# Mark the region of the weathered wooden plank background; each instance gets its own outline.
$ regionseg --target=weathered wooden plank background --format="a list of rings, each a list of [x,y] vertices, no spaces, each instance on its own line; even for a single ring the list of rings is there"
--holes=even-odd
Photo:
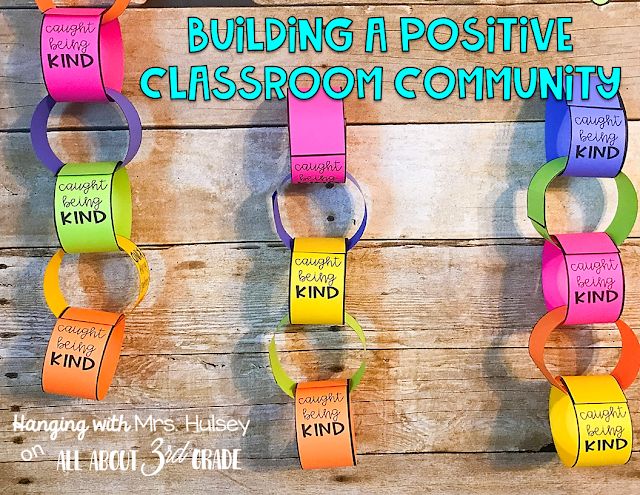
[[[0,476],[2,493],[170,492],[201,493],[222,490],[242,492],[447,493],[630,493],[640,488],[637,454],[627,467],[568,471],[555,457],[546,419],[548,386],[527,356],[528,331],[544,310],[539,287],[540,242],[525,216],[526,185],[544,159],[543,102],[402,101],[388,91],[382,102],[347,100],[350,169],[363,184],[371,214],[365,240],[350,255],[347,307],[364,325],[369,344],[369,369],[354,398],[360,464],[356,469],[305,473],[297,471],[291,403],[272,382],[265,350],[272,328],[286,308],[287,251],[278,241],[271,224],[269,195],[287,169],[286,112],[284,102],[176,102],[147,100],[137,88],[139,75],[148,65],[257,65],[383,65],[390,75],[402,65],[426,66],[446,62],[456,66],[545,65],[585,62],[623,66],[623,96],[632,121],[627,174],[639,184],[640,124],[640,2],[618,1],[601,8],[582,0],[561,3],[480,1],[420,2],[366,2],[381,5],[340,6],[341,0],[259,0],[270,7],[236,8],[243,2],[185,3],[194,7],[174,9],[154,0],[127,12],[122,20],[127,51],[126,92],[142,115],[145,131],[141,152],[129,168],[134,194],[134,239],[145,248],[153,272],[149,296],[128,320],[123,355],[114,385],[103,403],[44,396],[39,385],[41,361],[53,320],[41,296],[42,270],[57,245],[50,218],[53,178],[34,158],[26,131],[33,107],[44,94],[37,58],[39,14],[28,0],[0,1],[0,226],[0,377]],[[343,55],[259,55],[235,57],[210,51],[185,57],[187,15],[226,18],[241,14],[247,16],[350,16],[359,30],[368,16],[384,15],[391,26],[403,15],[431,18],[447,15],[460,20],[472,15],[573,16],[573,54],[531,54],[471,55],[455,50],[443,56],[418,48],[403,58],[394,53],[364,57],[355,50]],[[218,434],[210,442],[224,448],[242,448],[243,472],[199,474],[186,465],[169,466],[155,479],[127,473],[57,473],[55,452],[78,445],[74,437],[62,435],[54,444],[46,434],[14,433],[10,425],[15,413],[38,419],[69,417],[89,420],[113,413],[176,417],[194,414],[251,419],[249,435]],[[69,159],[112,159],[122,153],[127,140],[119,114],[112,109],[72,105],[52,119],[54,148]],[[315,187],[285,190],[285,223],[299,235],[317,232],[340,236],[362,217],[361,199],[350,189]],[[110,255],[71,256],[63,271],[63,285],[73,303],[116,309],[133,294],[134,274],[125,259]],[[283,360],[296,377],[340,376],[355,368],[362,355],[353,336],[325,328],[314,328],[279,341]],[[550,192],[550,221],[556,230],[603,228],[612,216],[616,198],[610,181],[562,180]],[[553,335],[548,361],[564,372],[604,372],[615,362],[619,337],[608,324]],[[625,321],[640,328],[640,241],[631,238],[622,249],[628,288]],[[127,449],[150,443],[153,433],[90,435],[81,448]],[[48,449],[35,463],[18,462],[23,447],[38,442]],[[629,389],[631,411],[640,414],[640,386]],[[180,430],[171,436],[176,445],[192,438]]]

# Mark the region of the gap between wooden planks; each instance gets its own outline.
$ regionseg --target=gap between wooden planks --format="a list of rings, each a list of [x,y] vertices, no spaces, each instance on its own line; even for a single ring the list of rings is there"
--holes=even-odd
[[[364,188],[370,210],[365,239],[485,239],[526,237],[540,239],[526,215],[526,188],[536,170],[545,162],[543,123],[500,123],[426,125],[352,126],[348,128],[348,167]],[[287,173],[288,143],[286,128],[257,128],[251,129],[179,130],[144,131],[141,151],[127,169],[131,177],[134,203],[133,239],[139,244],[162,245],[263,240],[278,242],[272,223],[270,195]],[[0,167],[0,223],[3,227],[0,247],[57,246],[52,217],[54,178],[34,157],[27,133],[0,133],[0,155],[5,166]],[[339,186],[329,190],[322,186],[288,187],[282,200],[284,222],[295,236],[316,235],[342,236],[353,230],[363,211],[363,200],[354,188]],[[617,204],[614,180],[557,179],[547,193],[549,223],[553,232],[605,229]],[[116,160],[125,153],[127,132],[75,132],[50,133],[54,148],[65,161]],[[624,171],[634,183],[640,184],[640,123],[632,122],[629,131],[629,152]],[[640,233],[640,222],[632,232],[637,237]]]
[[[216,100],[191,102],[148,99],[138,88],[140,74],[148,67],[178,65],[183,85],[190,66],[204,64],[214,67],[228,64],[235,75],[242,66],[253,65],[260,69],[265,65],[276,65],[289,70],[297,66],[310,65],[322,68],[334,65],[369,68],[378,65],[385,67],[385,87],[382,101],[346,99],[346,116],[349,124],[455,122],[478,122],[542,120],[544,104],[539,100],[503,102],[499,99],[481,102],[451,98],[437,102],[423,94],[416,100],[402,100],[393,89],[393,75],[403,66],[428,67],[441,64],[470,69],[479,65],[497,68],[507,65],[525,65],[591,64],[623,67],[622,91],[629,117],[634,120],[640,118],[640,56],[635,48],[640,42],[640,31],[637,20],[640,15],[640,2],[614,2],[599,11],[587,1],[577,4],[545,5],[522,5],[510,7],[442,6],[435,11],[432,6],[274,7],[248,8],[240,11],[245,16],[286,18],[291,15],[332,17],[345,16],[354,19],[355,47],[343,55],[331,52],[287,54],[281,50],[272,54],[255,53],[239,56],[234,53],[215,51],[211,48],[197,54],[187,54],[187,16],[199,16],[206,21],[212,17],[224,19],[238,16],[238,8],[130,9],[122,18],[126,49],[125,94],[130,97],[147,127],[214,127],[280,125],[286,124],[285,102],[250,101],[235,99],[224,103]],[[498,14],[503,15],[550,17],[571,16],[575,20],[570,30],[575,48],[573,53],[561,54],[552,52],[523,55],[515,53],[490,54],[468,53],[458,47],[446,53],[435,52],[420,45],[407,54],[399,54],[397,30],[400,17],[410,15],[423,18],[448,16],[461,21],[468,17]],[[0,130],[27,129],[34,106],[45,93],[38,55],[40,16],[38,10],[5,10],[0,20],[0,43],[9,48],[0,52],[0,64],[5,68],[5,77],[0,80]],[[385,16],[390,33],[388,54],[365,54],[362,49],[366,17]],[[75,112],[58,123],[63,127],[77,128],[93,124],[109,128],[121,123],[115,111],[106,118],[99,117],[105,105],[94,105],[84,116]],[[145,38],[145,49],[140,49],[140,36]],[[168,82],[160,86],[168,89]]]

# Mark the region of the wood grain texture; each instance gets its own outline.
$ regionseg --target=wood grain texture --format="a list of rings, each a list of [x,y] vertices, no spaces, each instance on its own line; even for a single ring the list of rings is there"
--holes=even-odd
[[[369,371],[352,398],[359,453],[534,451],[548,450],[552,441],[548,425],[547,403],[550,386],[531,363],[525,349],[489,350],[423,350],[369,351]],[[41,359],[8,359],[3,365],[3,372],[18,374],[2,392],[9,404],[0,413],[4,419],[0,433],[0,455],[3,460],[19,458],[24,443],[46,445],[46,453],[40,459],[56,459],[58,449],[73,449],[78,440],[74,432],[64,432],[52,442],[48,432],[14,432],[11,423],[16,415],[36,420],[62,418],[84,419],[87,423],[120,414],[132,425],[135,415],[143,419],[152,414],[160,418],[172,418],[179,428],[168,436],[175,445],[200,437],[192,430],[184,430],[185,418],[234,418],[251,423],[246,437],[233,432],[217,432],[212,439],[215,448],[243,448],[245,458],[261,459],[296,457],[293,402],[276,385],[268,370],[267,355],[215,354],[123,357],[117,377],[107,399],[99,403],[44,395],[40,388]],[[329,369],[357,368],[357,356],[345,357],[343,351],[323,352],[282,353],[287,368],[304,370],[291,373],[298,379],[321,379],[346,373]],[[548,361],[556,361],[569,373],[605,373],[615,362],[617,351],[608,349],[592,354],[583,350],[578,359],[565,351],[549,352]],[[89,432],[83,442],[105,449],[127,449],[151,443],[154,436],[148,429],[126,432]],[[626,391],[632,416],[640,413],[640,386],[635,385]],[[640,433],[640,427],[635,423],[635,437]]]
[[[5,471],[11,492],[17,494],[63,492],[70,495],[82,495],[88,491],[97,492],[103,487],[117,485],[122,491],[140,494],[156,494],[158,484],[168,492],[178,491],[193,494],[208,494],[213,491],[219,492],[279,494],[284,493],[338,493],[358,495],[362,493],[381,494],[393,493],[454,495],[462,493],[476,493],[480,495],[511,495],[527,487],[527,493],[534,495],[579,495],[589,492],[601,494],[621,492],[630,493],[637,491],[640,485],[637,475],[640,464],[637,457],[625,466],[579,470],[570,470],[558,465],[553,454],[548,453],[500,454],[465,454],[379,455],[361,456],[358,468],[327,471],[292,472],[285,469],[295,469],[296,459],[266,461],[260,470],[246,470],[234,472],[214,472],[195,477],[189,466],[179,465],[169,467],[157,478],[144,478],[136,476],[124,476],[120,473],[70,473],[67,477],[59,476],[52,461],[38,463],[37,469],[26,463],[14,463],[0,464],[0,477]],[[76,481],[81,478],[86,482],[81,484]]]
[[[363,323],[369,343],[367,376],[353,398],[361,453],[524,451],[546,450],[551,442],[546,417],[546,398],[549,388],[527,356],[526,343],[531,326],[544,311],[537,288],[539,245],[426,245],[402,243],[364,244],[351,254],[347,306]],[[3,332],[0,374],[7,378],[1,392],[5,418],[21,412],[35,418],[69,417],[91,419],[111,414],[180,416],[192,414],[248,418],[257,426],[245,440],[235,436],[222,437],[220,445],[242,448],[263,468],[262,459],[295,456],[293,437],[286,431],[292,420],[292,405],[274,384],[267,368],[266,343],[286,304],[286,249],[277,246],[212,244],[148,250],[154,280],[148,300],[129,318],[122,362],[107,401],[92,405],[89,415],[84,401],[44,396],[39,389],[41,358],[53,321],[39,295],[38,282],[50,250],[5,250],[0,260],[7,286],[0,294],[8,325]],[[294,377],[324,378],[348,374],[362,357],[354,335],[323,328],[289,334],[279,342],[283,362]],[[617,356],[618,337],[609,325],[576,332],[556,332],[548,350],[549,365],[565,373],[602,373],[613,367]],[[83,262],[74,276],[75,264],[65,267],[64,286],[67,292],[82,290],[94,306],[117,306],[131,276],[121,261],[103,255]],[[633,243],[624,246],[630,300],[637,299],[638,246]],[[152,440],[149,434],[109,435],[94,441],[104,448],[140,445]],[[0,438],[7,459],[18,456],[23,436],[3,428]],[[629,391],[630,405],[635,414],[640,408],[637,385]],[[627,305],[626,321],[638,325],[634,305]],[[49,445],[41,433],[23,437]],[[72,446],[75,440],[56,440],[56,447]],[[190,439],[186,432],[174,436],[176,442]],[[279,270],[281,281],[272,277]]]
[[[371,212],[365,239],[410,239],[539,238],[526,216],[526,188],[536,170],[544,163],[544,123],[505,123],[499,124],[406,125],[402,126],[358,126],[348,128],[349,168],[363,186]],[[278,241],[272,225],[270,194],[285,176],[288,162],[287,130],[283,128],[145,131],[141,151],[128,169],[132,184],[134,203],[133,239],[139,244],[168,244],[259,240]],[[3,226],[0,247],[57,246],[52,217],[54,179],[49,171],[40,165],[31,150],[28,133],[0,134],[0,154],[5,164],[0,170],[0,222]],[[288,187],[282,199],[284,222],[294,235],[346,235],[360,221],[363,210],[362,199],[354,188]],[[557,179],[547,193],[549,223],[552,232],[604,229],[612,217],[617,200],[613,180]],[[124,131],[107,132],[63,132],[50,134],[54,148],[65,161],[116,160],[123,155],[127,137]],[[625,171],[634,183],[640,183],[640,124],[632,122],[629,133],[630,145]],[[640,223],[631,235],[640,234]]]
[[[270,54],[254,53],[240,55],[208,49],[196,54],[188,54],[187,17],[194,15],[207,20],[212,17],[223,19],[236,17],[237,8],[151,9],[131,9],[123,22],[126,51],[125,94],[130,97],[141,115],[145,125],[151,127],[205,127],[283,125],[286,121],[285,102],[246,101],[239,99],[222,102],[216,100],[191,102],[147,99],[138,88],[140,75],[148,67],[178,65],[183,86],[188,68],[195,65],[206,64],[213,68],[228,64],[231,74],[237,74],[242,66],[252,65],[260,69],[266,65],[275,65],[290,70],[297,66],[308,65],[324,67],[343,65],[351,68],[384,66],[385,78],[382,101],[347,99],[346,116],[350,124],[373,123],[488,122],[503,121],[542,120],[544,105],[539,99],[505,102],[500,99],[478,102],[453,98],[438,102],[431,100],[423,93],[415,100],[404,100],[395,94],[392,77],[403,66],[415,66],[425,68],[442,64],[469,69],[478,66],[498,68],[505,66],[555,66],[561,64],[619,66],[623,68],[622,92],[630,119],[640,118],[640,68],[637,52],[629,48],[640,44],[637,20],[640,16],[640,2],[614,2],[597,12],[592,4],[585,2],[579,4],[564,4],[560,13],[556,5],[522,5],[500,8],[499,15],[539,17],[543,20],[559,15],[574,17],[570,30],[575,50],[570,53],[530,53],[525,56],[513,52],[496,54],[468,53],[457,47],[443,54],[418,45],[409,53],[399,56],[398,35],[399,18],[408,15],[428,19],[446,15],[460,21],[470,16],[485,17],[496,13],[495,8],[472,6],[442,6],[435,12],[431,6],[278,7],[241,9],[244,16],[285,18],[291,15],[328,18],[346,16],[354,20],[355,48],[346,53],[325,52],[320,55],[312,52],[289,54],[281,50]],[[0,129],[27,129],[34,106],[45,93],[38,57],[39,13],[33,10],[19,11],[4,11],[0,20],[0,44],[9,48],[0,52],[0,64],[7,68],[0,82]],[[101,105],[84,106],[83,111],[75,104],[74,113],[51,125],[76,128],[91,125],[112,127],[121,124],[116,112]],[[364,54],[362,48],[366,18],[384,15],[390,32],[389,51],[385,54]],[[139,49],[140,36],[145,37],[145,49]],[[160,88],[168,89],[168,83],[161,83]],[[417,81],[412,87],[417,90],[421,83]],[[153,26],[152,30],[144,30],[143,26]]]
[[[57,243],[51,219],[54,179],[34,158],[26,131],[33,107],[44,94],[37,55],[39,13],[25,0],[0,1],[0,132],[0,181],[0,493],[212,493],[344,493],[533,494],[634,493],[639,489],[637,448],[629,466],[571,471],[561,466],[554,453],[547,420],[548,384],[530,361],[526,347],[530,329],[545,310],[539,288],[541,242],[526,218],[525,202],[527,182],[544,161],[543,102],[402,101],[393,95],[388,79],[400,66],[524,65],[521,54],[472,55],[455,50],[444,55],[417,49],[402,59],[392,43],[389,55],[322,54],[321,65],[384,66],[387,76],[384,102],[347,100],[349,168],[364,186],[371,218],[364,240],[349,256],[347,308],[363,324],[368,340],[368,370],[353,399],[360,464],[357,469],[299,473],[293,430],[293,404],[272,381],[265,347],[276,323],[286,310],[288,251],[277,241],[271,222],[270,193],[286,173],[288,157],[284,102],[154,102],[142,96],[136,85],[146,66],[178,64],[181,71],[194,64],[245,66],[319,64],[319,55],[205,53],[186,56],[186,18],[250,16],[352,17],[360,42],[366,17],[382,15],[395,27],[400,16],[465,18],[474,15],[573,16],[574,54],[531,54],[525,64],[549,66],[564,63],[623,66],[623,95],[630,118],[640,119],[640,60],[638,56],[640,2],[619,0],[599,9],[585,0],[557,4],[524,0],[505,7],[502,0],[449,0],[439,3],[338,6],[344,0],[257,0],[263,8],[158,8],[130,9],[123,18],[127,58],[125,90],[141,113],[146,128],[140,154],[129,167],[134,199],[134,240],[144,247],[152,270],[150,294],[128,318],[123,354],[110,395],[99,403],[43,395],[39,385],[42,356],[54,321],[42,298],[42,272]],[[251,420],[248,436],[220,433],[199,436],[179,428],[165,437],[177,448],[192,440],[201,448],[241,448],[241,472],[198,473],[187,464],[170,465],[153,479],[134,473],[59,473],[55,461],[59,449],[79,447],[84,460],[93,448],[114,449],[137,448],[148,462],[152,432],[90,434],[83,443],[66,433],[53,443],[46,435],[12,431],[14,413],[38,419],[102,419],[112,414],[181,419],[187,414]],[[127,141],[122,121],[113,107],[70,105],[51,119],[53,147],[68,160],[118,159]],[[277,339],[283,363],[295,378],[347,377],[362,357],[355,335],[333,328],[312,327]],[[63,267],[62,286],[71,303],[117,310],[133,298],[135,278],[130,262],[116,254],[70,256]],[[345,235],[362,216],[361,200],[351,189],[314,187],[286,189],[283,219],[295,235]],[[611,181],[559,180],[549,192],[549,219],[553,231],[603,229],[612,215],[616,199]],[[566,373],[605,373],[615,364],[620,339],[611,324],[556,331],[546,353],[550,368]],[[627,284],[626,322],[640,329],[640,241],[631,238],[622,248]],[[632,122],[626,173],[639,184],[640,123]],[[33,463],[18,462],[21,451],[39,442],[47,452]],[[640,415],[640,384],[628,390],[632,415]]]
[[[350,253],[346,308],[360,321],[366,332],[370,348],[386,350],[526,347],[531,328],[545,312],[540,290],[540,246],[466,244],[429,246],[418,243],[365,243]],[[136,355],[264,352],[267,339],[286,310],[289,255],[285,247],[249,243],[237,245],[220,244],[183,246],[146,250],[153,275],[149,296],[128,319],[124,353]],[[37,357],[43,354],[54,320],[45,305],[41,290],[42,273],[52,251],[3,250],[0,254],[0,304],[4,316],[0,350],[1,357]],[[119,311],[134,297],[135,279],[130,262],[118,254],[83,255],[78,263],[64,261],[61,286],[71,304]],[[640,250],[636,242],[624,244],[623,253],[627,283],[627,302],[624,318],[633,327],[640,327],[640,312],[634,303],[640,296]],[[360,349],[354,335],[320,327],[312,340],[303,332],[287,340],[290,350],[329,349]],[[618,346],[619,338],[613,325],[597,325],[582,332],[556,333],[552,343],[561,347]]]

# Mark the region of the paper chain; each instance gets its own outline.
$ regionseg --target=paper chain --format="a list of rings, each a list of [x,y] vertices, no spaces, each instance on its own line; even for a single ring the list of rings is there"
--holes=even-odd
[[[627,154],[627,120],[622,100],[619,95],[611,100],[603,100],[597,93],[598,79],[589,79],[591,98],[582,101],[579,97],[548,100],[546,120],[546,150],[548,162],[534,175],[528,190],[527,205],[528,215],[534,227],[545,239],[542,258],[542,288],[548,312],[533,328],[529,343],[529,353],[535,364],[553,386],[550,395],[550,425],[558,454],[565,466],[621,464],[627,462],[631,454],[632,434],[629,411],[623,391],[634,381],[640,369],[640,345],[634,331],[620,319],[624,303],[625,282],[619,247],[632,230],[638,211],[637,195],[632,183],[621,171]],[[613,220],[604,232],[551,235],[548,230],[545,207],[545,193],[551,182],[559,175],[585,177],[606,177],[614,179],[618,190],[618,205]],[[551,333],[562,325],[615,323],[622,337],[622,348],[618,364],[610,375],[570,376],[556,376],[549,371],[544,360],[545,344]],[[582,84],[581,76],[575,76],[572,80],[575,95]],[[614,408],[619,414],[602,419],[607,408]],[[616,438],[610,436],[611,427],[615,428]]]
[[[356,333],[366,352],[366,339],[362,327],[345,309],[346,270],[347,252],[354,247],[363,235],[368,217],[365,199],[363,218],[354,235],[349,238],[295,238],[288,233],[282,222],[276,189],[271,197],[276,230],[285,247],[292,251],[291,258],[288,314],[283,317],[277,326],[276,334],[288,325],[347,325]],[[269,346],[269,357],[272,373],[277,385],[295,401],[296,414],[295,418],[298,452],[302,469],[310,469],[352,466],[356,464],[355,436],[350,405],[349,393],[359,385],[367,366],[364,359],[350,380],[341,380],[297,382],[288,376],[278,357],[274,334]],[[346,171],[346,131],[343,102],[332,99],[322,90],[311,98],[300,99],[288,92],[288,116],[291,157],[291,172],[281,183],[280,188],[289,183],[345,183],[348,179],[362,195],[360,184]],[[334,416],[328,421],[323,411],[330,400]]]
[[[627,152],[628,124],[621,97],[605,100],[597,96],[597,80],[591,78],[591,99],[550,99],[547,104],[546,133],[547,163],[534,175],[528,191],[528,215],[537,231],[544,237],[542,283],[548,313],[533,327],[529,345],[530,356],[552,385],[550,397],[550,424],[558,454],[565,465],[601,465],[626,463],[631,455],[632,431],[624,390],[635,380],[640,369],[640,344],[633,330],[620,319],[626,290],[619,247],[631,232],[637,216],[638,202],[634,186],[622,172]],[[54,206],[56,232],[62,248],[51,258],[44,275],[45,300],[57,319],[44,359],[42,385],[45,392],[90,399],[104,399],[117,368],[125,327],[125,314],[69,306],[59,287],[58,273],[65,253],[123,251],[132,259],[139,277],[139,292],[132,309],[145,297],[149,282],[149,268],[144,254],[131,240],[131,189],[125,166],[135,157],[142,139],[141,120],[134,106],[121,93],[124,76],[124,53],[118,16],[125,10],[130,0],[116,0],[109,9],[57,8],[52,0],[35,0],[44,13],[41,35],[41,63],[47,95],[37,106],[32,119],[31,136],[36,157],[56,175]],[[286,247],[292,250],[288,314],[278,324],[276,332],[289,324],[348,325],[357,335],[366,351],[366,339],[360,324],[345,309],[347,252],[358,243],[368,223],[366,200],[361,224],[352,238],[293,238],[281,222],[277,189],[272,196],[275,228]],[[350,466],[356,463],[353,421],[349,397],[366,372],[364,359],[351,379],[297,383],[288,376],[278,358],[274,335],[269,346],[269,359],[276,384],[296,402],[296,435],[301,466],[306,469]],[[332,100],[322,91],[310,99],[288,95],[288,119],[292,170],[283,183],[353,183],[362,192],[358,183],[347,171],[346,132],[343,101]],[[129,125],[129,146],[122,159],[101,163],[66,163],[54,153],[48,141],[47,120],[56,102],[117,103]],[[559,175],[614,178],[618,192],[618,208],[606,232],[550,235],[546,222],[545,193],[550,183]],[[615,323],[623,339],[619,362],[609,375],[579,376],[554,376],[544,364],[545,343],[553,330],[567,324]],[[332,405],[331,421],[318,420],[325,403]],[[580,76],[575,76],[574,88],[582,87]],[[606,416],[607,430],[597,420]],[[615,438],[602,432],[616,430]],[[71,23],[80,29],[64,29]]]
[[[48,94],[36,107],[31,124],[31,139],[36,156],[56,177],[54,200],[54,225],[62,248],[52,257],[45,271],[43,285],[46,302],[57,320],[45,354],[42,376],[42,387],[45,392],[75,397],[100,400],[105,397],[115,374],[124,336],[125,314],[69,306],[59,286],[59,270],[65,253],[124,251],[133,262],[139,278],[138,296],[130,309],[135,308],[145,296],[149,285],[149,268],[144,254],[131,240],[132,207],[130,182],[125,166],[134,158],[141,144],[142,125],[135,107],[121,93],[124,76],[124,50],[118,17],[128,6],[129,0],[116,0],[109,9],[91,8],[57,8],[52,0],[35,0],[44,14],[41,31],[41,61],[44,81]],[[59,158],[49,145],[47,125],[51,111],[57,102],[116,103],[123,113],[129,126],[129,147],[123,158],[112,162],[92,163],[69,163]]]

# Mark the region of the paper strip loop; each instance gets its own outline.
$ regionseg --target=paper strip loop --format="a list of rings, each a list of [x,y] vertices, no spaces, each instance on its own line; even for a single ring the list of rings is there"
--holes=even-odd
[[[550,311],[537,322],[530,336],[529,345],[529,354],[536,365],[551,384],[567,394],[567,388],[560,378],[553,375],[546,366],[544,359],[545,345],[550,335],[555,329],[564,324],[567,312],[567,307],[563,306]],[[622,389],[628,388],[637,376],[640,369],[640,344],[637,337],[631,328],[621,320],[617,320],[615,323],[621,335],[622,345],[619,360],[611,375],[615,378]]]
[[[127,7],[131,0],[115,0],[111,7],[106,10],[102,18],[102,23],[106,24],[114,20],[122,14]],[[43,13],[48,13],[52,9],[56,8],[54,0],[35,0],[38,7]]]
[[[539,169],[533,177],[528,189],[527,200],[527,214],[534,227],[545,239],[552,241],[552,237],[547,230],[545,200],[546,191],[551,182],[565,170],[567,162],[567,158],[559,158],[549,162]],[[632,230],[636,220],[638,209],[638,200],[634,186],[624,173],[620,172],[615,178],[618,195],[618,206],[613,219],[605,231],[609,235],[616,245],[622,244]]]
[[[45,270],[43,284],[44,294],[47,304],[54,315],[59,318],[66,311],[69,306],[61,290],[59,282],[59,270],[65,253],[61,248],[54,255],[49,262]],[[131,258],[135,265],[139,280],[138,295],[136,300],[130,309],[131,312],[143,299],[147,292],[149,284],[149,269],[146,258],[143,253],[133,242],[126,238],[121,236],[117,236],[118,247],[127,254]]]
[[[598,375],[594,376],[564,376],[560,378],[569,393],[564,393],[552,386],[549,398],[549,417],[551,430],[557,453],[564,465],[571,467],[576,466],[600,466],[624,464],[629,461],[632,453],[633,433],[630,410],[624,393],[615,378],[609,375]]]
[[[48,140],[47,127],[48,118],[57,101],[50,96],[46,96],[37,106],[34,112],[31,123],[31,140],[36,155],[41,162],[56,175],[66,162],[61,161],[53,151]],[[123,113],[129,127],[129,143],[125,157],[118,163],[122,166],[127,164],[134,158],[140,147],[142,136],[142,126],[140,118],[135,108],[127,98],[115,90],[107,89],[106,93],[110,101],[116,103]]]
[[[297,383],[289,377],[280,362],[278,358],[274,334],[269,346],[269,360],[273,376],[279,387],[288,395],[293,399]],[[345,323],[356,333],[359,338],[366,352],[366,338],[363,330],[359,323],[349,313],[345,313]],[[352,391],[357,387],[361,380],[366,368],[366,361],[363,360],[358,369],[349,380],[349,390]],[[284,326],[290,324],[288,315],[287,314],[279,323],[276,329],[276,333],[280,331]]]
[[[296,238],[293,242],[290,270],[289,309],[289,320],[291,324],[344,325],[345,310],[346,276],[346,238]]]
[[[553,96],[547,99],[546,112],[546,129],[545,133],[547,161],[566,156],[569,162],[562,174],[568,176],[595,177],[615,177],[621,170],[626,157],[628,142],[628,123],[623,103],[619,94],[607,101],[598,94],[597,87],[602,84],[598,77],[589,78],[589,100],[580,100],[582,79],[579,74],[569,79],[573,86],[573,99],[556,100]],[[566,95],[566,87],[562,88]]]
[[[274,335],[269,345],[269,361],[275,381],[284,392],[295,400],[296,418],[296,437],[300,461],[303,469],[314,469],[352,466],[356,464],[355,436],[350,403],[350,393],[358,386],[367,367],[364,359],[358,369],[349,380],[345,379],[297,383],[289,377],[280,362],[277,353]],[[366,340],[363,329],[352,316],[345,312],[345,323],[355,331],[366,352]],[[277,326],[276,333],[290,322],[286,315]]]
[[[545,241],[542,257],[542,288],[548,311],[560,306],[568,306],[565,325],[600,323],[613,323],[619,319],[623,310],[625,284],[622,263],[618,248],[606,233],[582,233],[578,234],[558,234],[553,237],[555,242]]]
[[[335,100],[329,97],[321,88],[312,98],[304,100],[296,98],[289,89],[287,100],[292,183],[344,183],[346,179],[346,129],[343,100]]]
[[[121,92],[124,76],[124,52],[120,26],[117,20],[101,25],[104,9],[78,8],[56,8],[47,11],[43,18],[41,33],[41,61],[45,85],[50,96],[57,102],[108,102],[106,88]]]
[[[80,253],[118,251],[120,248],[117,241],[117,236],[131,238],[132,210],[131,190],[127,170],[114,162],[105,163],[67,164],[61,169],[56,177],[54,200],[54,214],[56,231],[63,250],[68,253]]]
[[[279,209],[278,200],[278,192],[276,188],[272,196],[272,203],[274,218],[274,222],[278,235],[286,247],[293,250],[293,238],[286,230],[283,225]],[[364,199],[364,194],[359,184],[351,174],[347,173],[347,177],[356,187],[363,197],[364,203],[364,211],[362,220],[357,230],[352,237],[346,240],[347,250],[349,250],[353,248],[361,238],[366,228],[367,220],[368,217],[366,199]],[[287,183],[289,179],[287,178],[280,184],[283,185]]]
[[[60,314],[52,332],[45,355],[42,373],[42,390],[47,393],[87,399],[102,400],[106,395],[116,371],[124,336],[125,318],[123,314],[113,313],[89,309],[71,307],[66,309]]]
[[[355,432],[350,397],[350,388],[348,380],[332,380],[328,381],[307,382],[299,383],[295,391],[295,415],[297,448],[302,469],[321,469],[356,466]]]

